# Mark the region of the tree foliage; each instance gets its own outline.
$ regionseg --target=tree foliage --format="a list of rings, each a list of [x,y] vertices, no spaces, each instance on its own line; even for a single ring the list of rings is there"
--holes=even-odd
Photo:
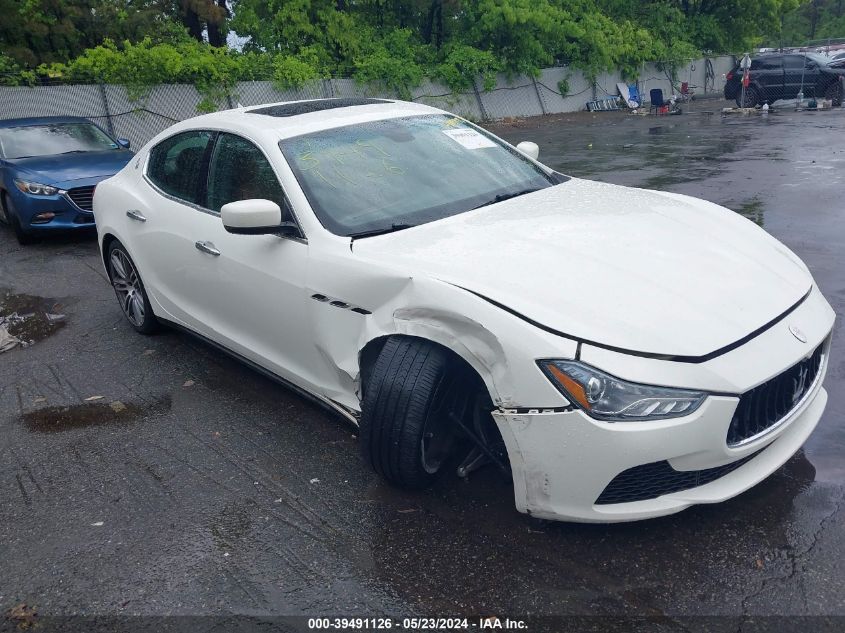
[[[27,83],[42,78],[114,82],[129,85],[132,95],[141,95],[157,82],[193,82],[204,95],[206,108],[213,108],[238,80],[269,79],[286,88],[329,76],[345,76],[383,85],[406,97],[426,78],[442,81],[455,90],[492,87],[497,73],[536,75],[543,66],[565,64],[583,71],[589,77],[619,68],[627,78],[635,78],[645,61],[664,61],[668,67],[704,52],[739,52],[775,34],[802,28],[821,37],[845,27],[841,0],[0,0],[0,9],[6,17],[0,24],[0,82]],[[236,34],[238,51],[224,45],[228,32]]]
[[[771,31],[767,44],[776,46],[784,42],[788,44],[810,41],[825,40],[829,38],[845,38],[845,0],[804,0],[800,2],[793,0],[795,6],[794,10],[785,12],[781,17],[781,21],[776,30]]]

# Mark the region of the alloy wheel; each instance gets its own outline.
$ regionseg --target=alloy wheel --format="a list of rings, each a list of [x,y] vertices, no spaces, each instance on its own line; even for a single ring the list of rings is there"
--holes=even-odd
[[[145,304],[143,290],[138,273],[126,253],[120,249],[114,249],[110,258],[110,268],[112,283],[121,306],[128,320],[136,327],[142,327],[145,319]]]

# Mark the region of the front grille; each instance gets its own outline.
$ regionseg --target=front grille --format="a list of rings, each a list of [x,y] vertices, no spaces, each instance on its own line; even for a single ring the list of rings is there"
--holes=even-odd
[[[760,450],[737,461],[717,467],[695,471],[676,471],[666,460],[633,467],[617,475],[603,491],[596,501],[596,505],[614,504],[655,499],[663,495],[690,489],[710,483],[734,471],[758,455]]]
[[[824,344],[822,344],[811,355],[772,379],[750,390],[742,395],[728,430],[727,441],[728,446],[735,446],[765,431],[775,425],[790,413],[813,386],[822,366]]]
[[[95,186],[88,186],[69,189],[67,193],[69,197],[78,208],[88,211],[93,211],[93,198]]]

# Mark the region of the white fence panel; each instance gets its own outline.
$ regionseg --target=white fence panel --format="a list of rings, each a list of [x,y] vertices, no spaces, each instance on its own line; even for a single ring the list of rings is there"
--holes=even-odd
[[[202,97],[192,85],[161,85],[153,87],[145,97],[131,100],[125,87],[113,85],[53,85],[33,87],[0,87],[0,118],[14,118],[32,116],[82,116],[92,118],[117,136],[129,138],[136,148],[177,121],[196,116]],[[448,87],[428,80],[412,91],[412,100],[451,111],[474,121],[512,117],[521,117],[579,111],[592,99],[617,96],[616,83],[623,81],[620,72],[603,73],[592,83],[578,70],[567,67],[544,68],[538,77],[499,78],[493,91],[453,93]],[[361,84],[352,79],[340,78],[314,81],[298,89],[277,90],[270,81],[242,82],[235,87],[232,97],[217,106],[223,108],[239,104],[247,106],[284,101],[336,97],[397,97],[380,84]],[[647,104],[650,89],[661,88],[666,99],[679,90],[681,82],[688,82],[699,95],[707,94],[714,97],[722,92],[726,73],[733,68],[735,60],[731,55],[690,61],[675,69],[676,82],[670,79],[671,73],[659,64],[643,64],[638,82],[642,98]],[[561,96],[560,83],[563,79],[569,84],[566,94]],[[708,67],[713,70],[710,79],[706,75]]]
[[[434,82],[424,81],[422,85],[412,91],[412,97],[414,101],[449,111],[473,121],[480,121],[483,117],[477,97],[473,92],[465,93],[452,93],[447,86]]]
[[[565,67],[556,67],[542,70],[536,81],[543,104],[546,113],[553,114],[583,110],[587,101],[591,100],[593,87],[586,79],[581,71]],[[568,85],[568,90],[565,95],[561,94],[560,82],[565,80]]]
[[[537,116],[543,114],[543,107],[538,94],[538,90],[531,78],[527,77],[519,77],[509,80],[503,75],[498,75],[495,87],[490,91],[483,91],[479,92],[484,111],[488,118],[497,119],[515,116]],[[477,83],[481,85],[480,79]]]

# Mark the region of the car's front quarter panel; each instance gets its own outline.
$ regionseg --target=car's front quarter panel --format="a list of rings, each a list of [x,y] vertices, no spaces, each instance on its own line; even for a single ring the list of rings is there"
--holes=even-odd
[[[458,287],[400,267],[392,268],[356,255],[353,243],[351,257],[348,242],[340,248],[312,249],[307,294],[310,298],[316,295],[329,301],[313,299],[309,301],[315,344],[320,349],[318,375],[328,377],[325,395],[358,410],[360,405],[355,394],[360,379],[359,354],[369,342],[396,333],[432,340],[452,350],[473,366],[485,382],[495,404],[504,407],[564,407],[569,403],[543,375],[536,363],[537,358],[548,357],[575,358],[575,342],[542,331]],[[350,304],[347,308],[332,306],[332,300]],[[355,313],[354,306],[372,314]]]

